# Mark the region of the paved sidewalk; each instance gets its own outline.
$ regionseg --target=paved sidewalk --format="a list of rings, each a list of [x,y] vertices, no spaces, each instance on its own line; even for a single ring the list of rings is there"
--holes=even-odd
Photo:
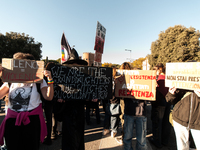
[[[102,108],[100,105],[101,117],[101,124],[96,124],[96,118],[95,116],[91,116],[91,125],[85,125],[85,137],[84,135],[85,143],[85,150],[123,150],[123,145],[120,144],[113,138],[108,133],[106,136],[102,136],[103,127],[104,113],[102,110]],[[146,150],[177,150],[176,145],[176,141],[174,131],[172,127],[171,129],[171,133],[170,140],[168,146],[163,146],[163,147],[159,149],[150,143],[148,139],[152,136],[151,131],[151,124],[150,113],[151,107],[149,104],[147,111],[147,145],[148,149]],[[60,135],[57,140],[53,140],[53,141],[52,145],[49,146],[42,144],[41,143],[40,150],[61,150],[61,141],[62,137]],[[0,115],[0,125],[5,116],[5,113],[1,112]],[[132,139],[133,149],[135,149],[135,147],[136,139],[134,138]],[[117,136],[115,137],[119,137],[121,136],[120,134],[121,132],[119,128]],[[5,105],[1,106],[4,107],[4,106]]]
[[[122,137],[119,135],[118,134],[115,139],[114,137],[113,139],[110,135],[106,136],[102,136],[101,142],[99,146],[99,150],[124,150],[124,149],[123,145],[119,144],[116,140],[116,139],[117,138]],[[136,145],[136,140],[134,137],[132,140],[132,146],[134,150]],[[147,138],[147,144],[148,150],[152,150],[151,146]]]

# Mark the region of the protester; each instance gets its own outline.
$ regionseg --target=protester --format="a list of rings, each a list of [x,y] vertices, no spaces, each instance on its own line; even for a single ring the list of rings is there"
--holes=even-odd
[[[47,130],[47,135],[45,139],[44,140],[43,144],[47,145],[51,145],[52,143],[51,137],[52,131],[52,119],[53,107],[53,103],[54,99],[50,100],[52,101],[47,100],[42,97],[41,96],[43,107],[43,108],[45,115]],[[45,68],[47,70],[48,70],[50,69],[46,67],[48,67],[48,63]],[[44,79],[47,83],[47,78],[45,77],[44,78]]]
[[[0,112],[4,112],[3,111],[1,107],[3,105],[1,104],[3,99],[0,99]],[[0,85],[1,87],[3,83],[1,78],[2,76],[0,73]],[[0,66],[1,68],[1,63]]]
[[[4,111],[5,109],[5,116],[7,113],[7,107],[8,93],[4,98],[0,100],[0,112],[3,112],[3,109],[1,109],[1,101],[5,101],[5,106]],[[0,146],[0,150],[7,150],[7,147],[5,141],[5,137],[4,139],[4,145]],[[0,88],[3,84],[2,79],[2,73],[0,73]]]
[[[51,145],[52,143],[51,137],[52,129],[52,120],[53,106],[53,102],[51,101],[43,100],[43,104],[44,102],[43,106],[46,120],[47,132],[47,136],[44,141],[43,144],[47,145]]]
[[[151,111],[152,129],[153,136],[150,140],[151,143],[157,147],[160,148],[164,145],[166,146],[168,143],[170,135],[171,129],[171,125],[169,121],[169,116],[171,108],[171,104],[166,102],[166,101],[165,97],[168,91],[168,87],[165,87],[165,68],[163,64],[161,63],[159,63],[156,67],[157,74],[157,78],[156,97],[156,101],[151,101],[152,110]]]
[[[104,125],[104,129],[102,134],[105,135],[109,133],[110,132],[109,128],[110,126],[111,132],[111,137],[115,137],[117,133],[117,128],[118,130],[120,120],[119,116],[121,113],[120,103],[120,99],[116,97],[115,96],[115,86],[116,72],[116,68],[113,68],[113,93],[112,93],[113,95],[111,99],[110,99],[108,104],[107,105],[107,110],[104,122],[105,123]],[[110,121],[107,121],[107,119],[110,119]]]
[[[8,150],[28,150],[26,149],[33,150],[39,150],[40,140],[42,143],[47,133],[47,131],[42,108],[42,103],[39,92],[37,90],[36,83],[10,83],[12,84],[6,82],[1,86],[0,91],[0,98],[4,97],[7,94],[9,94],[8,110],[6,115],[0,127],[0,145],[3,145],[3,137],[4,135]],[[54,92],[53,87],[53,82],[52,77],[50,71],[45,70],[43,73],[48,79],[48,86],[44,80],[40,84],[41,93],[46,100],[52,100]],[[23,59],[34,60],[33,55],[19,52],[13,55],[13,59]],[[0,72],[2,72],[2,67],[0,67]]]
[[[199,89],[194,91],[190,90],[176,89],[176,87],[171,87],[173,88],[169,88],[169,91],[166,96],[166,100],[172,104],[174,105],[173,111],[172,114],[173,122],[173,126],[175,131],[177,147],[178,150],[189,150],[189,131],[191,132],[193,139],[197,149],[199,150],[200,148],[199,136],[200,134],[200,120],[199,116],[200,104],[200,91]]]
[[[62,122],[63,118],[62,113],[61,114],[64,104],[63,105],[64,101],[62,99],[58,98],[53,98],[53,118],[52,116],[53,122],[53,131],[51,137],[51,139],[56,140],[57,138],[57,136],[61,136],[62,134]],[[61,90],[61,87],[58,85],[53,84],[55,85],[54,88],[56,90]]]
[[[4,97],[5,105],[5,115],[7,115],[8,105],[9,97],[8,99],[8,94]],[[6,142],[5,141],[5,137],[4,140],[4,145],[2,146],[0,146],[0,150],[7,150]]]
[[[3,112],[1,108],[1,101],[4,99],[0,99],[0,113]]]
[[[91,101],[90,100],[86,101],[86,121],[87,125],[90,125],[91,124],[90,119],[90,111],[91,107],[93,109],[95,109],[96,119],[97,124],[100,124],[100,118],[99,105],[99,101],[101,100],[95,99]]]
[[[97,124],[100,124],[101,121],[100,120],[99,103],[100,100],[96,99],[92,99],[94,100],[87,100],[86,103],[86,121],[87,125],[90,125],[91,121],[90,123],[90,110],[92,107],[92,115],[93,113],[93,109],[95,109],[96,119]],[[92,65],[90,66],[93,66],[93,62]]]
[[[123,144],[124,129],[124,106],[125,108],[124,99],[122,98],[120,98],[120,102],[121,112],[120,118],[122,130],[121,133],[122,131],[122,137],[120,137],[116,138],[116,140],[119,144]],[[128,62],[124,62],[124,64],[123,62],[119,69],[124,70],[131,70],[131,67],[129,63]]]
[[[147,125],[146,110],[146,101],[133,99],[125,98],[124,99],[125,104],[124,117],[124,136],[123,140],[124,146],[124,150],[132,150],[132,143],[133,133],[134,127],[136,130],[136,150],[147,150],[146,139]]]
[[[147,125],[146,110],[146,101],[142,100],[139,100],[131,98],[123,98],[124,102],[124,123],[123,127],[124,135],[121,137],[123,138],[124,150],[132,150],[132,143],[133,133],[134,127],[136,130],[136,150],[147,150],[146,139],[146,130]],[[121,64],[123,65],[119,68],[123,69],[130,70],[131,68],[129,64],[125,62],[125,63]]]
[[[62,129],[62,150],[83,150],[85,149],[84,140],[84,134],[85,114],[84,109],[85,101],[87,100],[79,99],[71,99],[73,100],[68,100],[64,102],[63,120]],[[63,63],[63,66],[72,65],[87,66],[88,63],[84,60],[80,59],[78,54],[76,50],[73,48],[71,51],[69,58],[67,61]],[[62,87],[61,89],[64,88],[66,87]]]

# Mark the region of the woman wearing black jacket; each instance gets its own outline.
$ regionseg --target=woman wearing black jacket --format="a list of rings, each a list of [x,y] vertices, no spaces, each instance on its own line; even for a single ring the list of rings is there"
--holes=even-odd
[[[179,90],[174,87],[169,89],[169,91],[166,96],[166,100],[171,103],[175,105],[173,111],[172,115],[173,119],[173,123],[176,136],[177,145],[177,149],[180,150],[189,150],[189,131],[191,131],[195,144],[197,149],[200,149],[200,144],[199,140],[200,136],[200,91]]]

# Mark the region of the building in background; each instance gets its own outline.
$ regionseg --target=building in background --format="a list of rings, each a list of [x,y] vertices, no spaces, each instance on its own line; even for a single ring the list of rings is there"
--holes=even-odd
[[[86,52],[84,53],[83,54],[82,59],[88,62],[88,66],[91,66],[94,62],[94,53]]]
[[[142,63],[142,70],[150,70],[150,66],[148,62],[148,61],[147,57]]]

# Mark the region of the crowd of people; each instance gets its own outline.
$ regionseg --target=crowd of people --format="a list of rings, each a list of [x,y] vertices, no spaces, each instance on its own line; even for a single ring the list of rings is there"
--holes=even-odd
[[[112,98],[104,100],[92,99],[94,100],[77,100],[77,99],[66,101],[62,98],[58,99],[53,98],[55,89],[57,90],[64,91],[65,86],[55,85],[49,68],[47,68],[52,64],[45,66],[43,83],[10,83],[6,82],[1,84],[0,91],[0,99],[6,100],[6,115],[0,127],[0,144],[2,149],[15,150],[38,150],[41,143],[48,145],[52,145],[52,139],[56,139],[58,135],[62,135],[62,150],[84,150],[84,136],[85,122],[90,126],[90,115],[91,109],[95,109],[97,125],[101,123],[99,111],[99,103],[102,102],[105,114],[103,125],[104,128],[102,133],[104,136],[110,134],[111,137],[115,138],[120,125],[122,129],[121,134],[121,138],[116,138],[118,143],[123,144],[124,150],[147,150],[146,133],[147,135],[147,121],[146,106],[148,101],[131,98],[116,97],[115,92],[117,81],[117,77],[122,76],[116,73],[116,68],[113,68],[113,75],[112,79],[113,85]],[[200,126],[199,116],[200,110],[199,106],[200,100],[200,90],[193,91],[189,90],[176,89],[176,87],[165,87],[165,67],[161,62],[154,67],[157,74],[156,81],[157,81],[156,92],[156,101],[150,101],[152,110],[151,108],[152,131],[153,135],[149,141],[158,148],[161,148],[169,144],[170,133],[172,125],[169,120],[170,112],[173,110],[172,116],[173,120],[173,127],[175,132],[177,145],[177,150],[189,150],[192,139],[194,139],[194,142],[197,149],[200,149],[200,143],[198,143]],[[89,64],[84,60],[80,59],[76,50],[72,49],[69,59],[61,65],[63,66],[72,65],[77,65],[86,66]],[[13,59],[19,59],[34,60],[33,55],[19,52],[13,55]],[[131,70],[130,63],[124,62],[119,69],[127,70]],[[136,148],[132,147],[133,130],[136,129]],[[4,68],[0,67],[0,72],[1,74]],[[44,111],[45,117],[43,116]]]

